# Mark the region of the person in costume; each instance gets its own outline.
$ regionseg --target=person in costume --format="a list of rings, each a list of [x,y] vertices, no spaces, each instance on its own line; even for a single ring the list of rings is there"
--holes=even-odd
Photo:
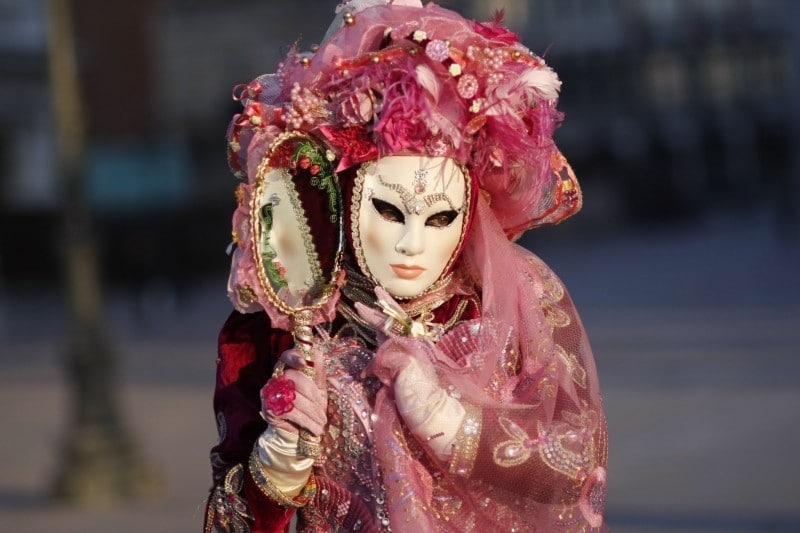
[[[233,259],[228,291],[235,308],[221,330],[214,406],[220,441],[211,451],[213,485],[206,508],[205,530],[230,532],[329,531],[603,531],[608,437],[596,369],[584,330],[564,285],[542,260],[513,242],[527,229],[559,222],[581,209],[581,193],[575,176],[551,137],[562,117],[556,106],[560,82],[544,60],[531,52],[498,20],[480,24],[434,4],[410,0],[366,0],[341,3],[321,45],[308,53],[293,49],[274,72],[234,91],[244,109],[232,119],[228,132],[229,163],[240,182],[233,222]],[[252,251],[251,202],[259,169],[265,159],[279,176],[336,174],[340,190],[345,242],[337,288],[315,329],[309,356],[303,355],[281,317],[259,287],[257,258]],[[302,226],[324,252],[326,243],[313,207]],[[322,206],[330,194],[300,189],[297,201]],[[270,220],[283,198],[274,192],[258,216]],[[284,151],[282,141],[296,134],[309,143]],[[280,263],[269,276],[277,280],[293,268]],[[331,264],[334,250],[320,254],[320,261]]]

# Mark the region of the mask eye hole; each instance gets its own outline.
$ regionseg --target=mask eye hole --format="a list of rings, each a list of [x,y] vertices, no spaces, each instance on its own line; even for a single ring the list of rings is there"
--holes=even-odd
[[[442,228],[450,226],[458,215],[458,212],[454,210],[447,210],[445,211],[438,212],[428,217],[425,222],[425,225],[431,227]]]
[[[372,205],[381,217],[385,220],[397,223],[405,223],[405,218],[401,210],[392,204],[377,198],[372,198]]]

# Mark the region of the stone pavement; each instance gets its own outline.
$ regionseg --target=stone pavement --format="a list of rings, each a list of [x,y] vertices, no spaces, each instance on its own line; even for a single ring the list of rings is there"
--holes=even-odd
[[[797,245],[782,244],[773,237],[767,220],[758,225],[724,217],[685,229],[583,235],[571,233],[562,241],[551,240],[547,233],[537,242],[526,241],[561,275],[581,311],[597,358],[610,428],[608,520],[613,532],[800,532],[800,460],[800,282],[795,278],[800,261]],[[109,303],[109,323],[120,363],[120,393],[126,419],[146,459],[160,474],[163,492],[156,498],[98,510],[52,507],[46,498],[69,411],[69,399],[60,368],[62,321],[53,300],[43,293],[0,292],[0,497],[1,531],[85,533],[114,532],[186,533],[200,531],[203,501],[209,484],[207,452],[217,437],[211,412],[216,333],[229,308],[222,279],[179,298],[156,287],[146,295],[112,294]]]

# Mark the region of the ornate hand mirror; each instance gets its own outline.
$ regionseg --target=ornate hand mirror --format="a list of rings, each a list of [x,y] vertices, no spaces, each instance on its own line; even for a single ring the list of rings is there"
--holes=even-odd
[[[330,318],[324,311],[335,292],[339,277],[343,238],[341,198],[337,178],[333,170],[332,155],[306,134],[297,131],[279,135],[272,144],[258,167],[250,202],[251,245],[261,288],[275,308],[290,317],[297,348],[305,354],[310,346],[312,334],[311,326]]]

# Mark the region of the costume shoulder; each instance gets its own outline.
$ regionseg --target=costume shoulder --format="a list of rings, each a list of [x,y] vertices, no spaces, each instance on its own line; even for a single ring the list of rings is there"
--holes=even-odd
[[[291,341],[291,335],[287,332],[273,328],[266,312],[244,313],[233,311],[228,318],[220,331],[218,343],[218,385],[225,385],[238,380],[243,369],[247,367],[260,370],[259,375],[269,375],[270,370],[279,356],[289,345]]]
[[[268,316],[265,312],[243,313],[234,310],[228,317],[220,331],[219,340],[220,345],[229,343],[250,342],[259,337],[263,337],[265,332],[271,330],[271,323]]]

